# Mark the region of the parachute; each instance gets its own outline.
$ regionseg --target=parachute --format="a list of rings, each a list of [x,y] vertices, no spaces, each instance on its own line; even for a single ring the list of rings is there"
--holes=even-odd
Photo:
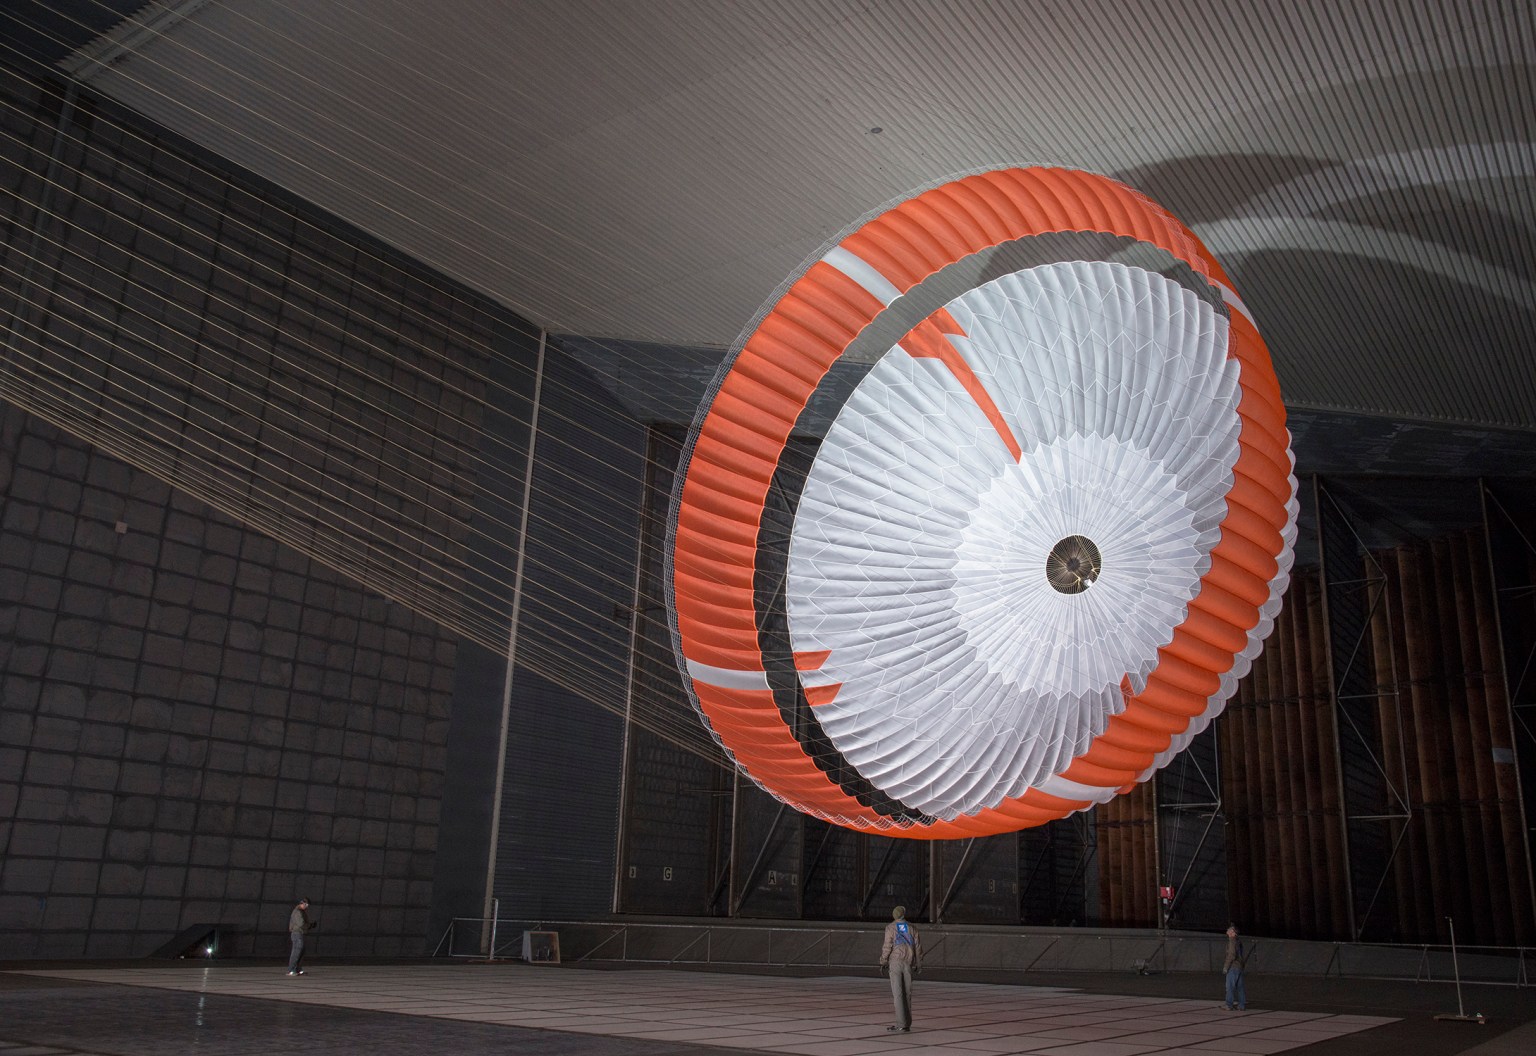
[[[1298,505],[1284,408],[1268,353],[1246,308],[1216,261],[1186,227],[1138,192],[1103,176],[1051,167],[978,172],[928,189],[857,225],[802,269],[724,364],[688,438],[674,495],[666,576],[673,641],[687,693],[707,727],[746,776],[795,809],[855,830],[915,838],[958,838],[1014,831],[1081,811],[1147,780],[1217,716],[1270,633],[1289,577]]]

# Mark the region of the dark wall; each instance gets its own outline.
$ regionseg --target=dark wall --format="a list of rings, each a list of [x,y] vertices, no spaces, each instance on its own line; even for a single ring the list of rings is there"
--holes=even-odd
[[[73,97],[0,66],[0,182],[15,192],[1,199],[0,337],[0,944],[9,956],[142,955],[191,923],[230,924],[235,953],[278,953],[290,904],[301,894],[313,899],[319,955],[416,954],[426,945],[447,762],[450,705],[457,692],[472,698],[458,713],[464,726],[481,691],[472,676],[454,683],[459,637],[441,622],[478,603],[482,620],[498,618],[499,591],[450,588],[430,594],[432,561],[467,562],[488,358],[518,321],[360,234],[85,93]]]
[[[422,944],[436,842],[454,647],[433,625],[135,469],[16,409],[0,404],[0,890],[0,939],[10,957],[125,956],[147,954],[183,927],[205,922],[234,925],[234,952],[278,954],[291,902],[305,894],[323,926],[314,949],[332,955],[416,953]]]
[[[494,891],[503,917],[537,921],[583,920],[607,915],[611,909],[617,820],[618,760],[622,734],[620,720],[532,671],[519,669],[514,680]]]
[[[506,668],[505,656],[472,642],[459,643],[451,712],[446,748],[446,772],[437,853],[434,866],[430,935],[435,949],[453,920],[478,920],[483,915],[495,796],[496,760]],[[472,930],[461,940],[455,935],[460,945],[478,943],[479,930]]]
[[[1002,924],[1019,924],[1018,891],[1019,837],[1010,833],[991,837],[957,841],[941,841],[935,845],[937,855],[935,876],[939,885],[933,893],[940,919],[947,923]]]
[[[448,771],[434,885],[432,935],[441,937],[454,919],[480,919],[486,910],[487,872],[491,862],[500,732],[506,694],[507,659],[512,598],[507,586],[514,578],[522,521],[539,347],[536,333],[502,326],[498,332],[496,355],[486,365],[485,387],[493,396],[484,407],[472,525],[475,530],[467,550],[467,574],[483,597],[496,598],[505,617],[490,642],[463,642],[459,651],[448,745]],[[466,936],[453,932],[458,947],[477,945],[481,933],[473,928]]]
[[[1179,929],[1222,931],[1232,919],[1227,894],[1226,820],[1221,813],[1221,761],[1215,727],[1208,727],[1190,746],[1159,773],[1156,780],[1159,817],[1159,885],[1174,888],[1174,899],[1167,908],[1169,925]]]
[[[1496,510],[1500,493],[1528,493],[1475,481],[1322,479],[1308,482],[1320,498],[1315,526],[1326,562],[1295,575],[1275,632],[1219,724],[1230,912],[1262,934],[1412,943],[1449,941],[1451,923],[1463,943],[1508,946],[1528,943],[1536,920],[1529,849],[1529,803],[1523,798],[1520,768],[1533,747],[1519,702],[1535,640],[1517,631],[1520,609],[1529,609],[1530,521],[1517,509]],[[1446,524],[1445,506],[1459,510],[1463,525]]]
[[[619,865],[620,911],[651,915],[724,915],[729,895],[725,885],[731,836],[732,774],[718,762],[685,750],[640,727],[631,730],[624,811],[624,843]]]
[[[629,616],[633,612],[640,508],[644,489],[646,430],[583,368],[552,343],[544,358],[518,617],[494,888],[503,915],[536,920],[582,919],[612,910],[626,696],[630,672]]]

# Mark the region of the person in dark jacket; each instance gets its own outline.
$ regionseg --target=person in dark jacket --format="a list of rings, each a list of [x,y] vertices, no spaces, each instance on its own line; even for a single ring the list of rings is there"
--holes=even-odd
[[[1244,968],[1247,955],[1235,924],[1230,924],[1226,932],[1227,942],[1223,968],[1225,979],[1225,1002],[1224,1007],[1228,1010],[1246,1010],[1246,996],[1244,982]]]
[[[895,1024],[887,1028],[889,1032],[909,1032],[911,1027],[911,990],[913,974],[919,969],[921,958],[921,943],[917,931],[905,918],[905,907],[898,906],[893,911],[893,922],[886,927],[879,966],[889,973],[896,1018]]]
[[[307,911],[310,902],[305,898],[300,898],[289,916],[289,929],[291,947],[287,974],[293,976],[305,974],[300,964],[304,947],[304,936],[315,926],[308,920]]]

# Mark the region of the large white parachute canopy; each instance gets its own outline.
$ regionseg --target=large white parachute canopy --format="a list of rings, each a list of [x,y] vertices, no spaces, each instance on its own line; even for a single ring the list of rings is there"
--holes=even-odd
[[[1067,169],[1012,169],[976,174],[929,190],[864,223],[804,270],[725,366],[689,441],[675,503],[669,584],[675,643],[688,690],[707,725],[746,774],[797,809],[855,829],[927,838],[981,835],[1039,824],[1108,798],[1153,774],[1219,713],[1272,627],[1288,577],[1297,506],[1283,407],[1266,349],[1230,283],[1192,234],[1152,202],[1113,180]],[[830,417],[807,410],[832,399]]]

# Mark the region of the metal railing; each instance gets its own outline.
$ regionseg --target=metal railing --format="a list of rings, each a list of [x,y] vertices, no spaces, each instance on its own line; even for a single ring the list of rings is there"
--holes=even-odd
[[[434,955],[463,958],[512,959],[520,956],[523,931],[558,930],[565,964],[608,963],[866,971],[877,963],[884,923],[781,925],[742,922],[568,921],[459,918],[451,922]],[[1212,973],[1219,971],[1225,952],[1225,936],[1216,934],[1123,930],[1105,931],[921,924],[925,967],[1013,973],[1065,972]],[[1461,982],[1531,987],[1536,947],[1458,946],[1456,959],[1449,945],[1318,942],[1246,936],[1248,970],[1270,974],[1449,982],[1459,973]]]
[[[523,929],[502,928],[499,913],[499,899],[492,899],[493,916],[488,918],[452,918],[431,955],[490,960],[506,959],[512,955],[511,950],[521,953]]]

